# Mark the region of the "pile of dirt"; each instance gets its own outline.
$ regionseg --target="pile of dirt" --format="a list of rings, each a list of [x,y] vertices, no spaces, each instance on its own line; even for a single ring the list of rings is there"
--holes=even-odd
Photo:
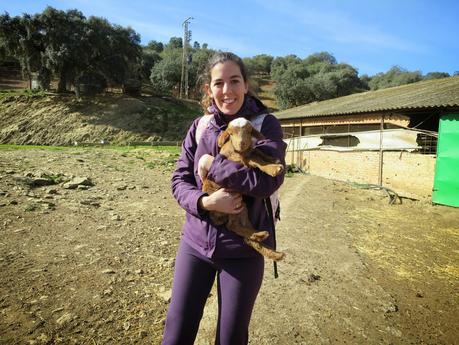
[[[188,127],[192,121],[200,112],[200,107],[196,102],[179,100],[171,98],[161,98],[152,96],[135,98],[120,94],[109,94],[93,97],[84,97],[78,100],[72,95],[44,94],[40,95],[9,95],[0,97],[0,143],[4,144],[55,145],[74,145],[86,143],[100,143],[123,144],[139,142],[170,141],[182,141]]]

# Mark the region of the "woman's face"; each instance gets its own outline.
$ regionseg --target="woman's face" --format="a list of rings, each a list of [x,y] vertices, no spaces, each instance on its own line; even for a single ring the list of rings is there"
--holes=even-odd
[[[213,98],[214,101],[220,111],[227,115],[233,115],[237,113],[242,106],[244,100],[244,96],[248,91],[248,85],[244,80],[239,67],[234,61],[226,61],[225,62],[216,64],[211,71],[211,80],[210,85],[206,85],[208,95]]]

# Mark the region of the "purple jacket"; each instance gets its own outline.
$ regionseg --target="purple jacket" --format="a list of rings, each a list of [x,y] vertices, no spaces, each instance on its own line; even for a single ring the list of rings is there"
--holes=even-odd
[[[211,224],[207,212],[198,207],[199,198],[205,195],[201,190],[202,186],[197,167],[200,157],[205,154],[209,154],[215,157],[208,174],[209,179],[224,187],[243,193],[243,200],[247,205],[251,222],[256,229],[269,231],[271,235],[264,242],[267,246],[273,247],[272,224],[267,213],[263,199],[268,197],[282,185],[284,178],[284,173],[274,178],[256,169],[252,169],[226,159],[218,153],[217,137],[228,125],[221,117],[214,116],[207,129],[203,132],[199,145],[196,144],[195,135],[199,118],[193,122],[182,145],[182,150],[172,177],[172,192],[179,204],[186,212],[186,220],[182,231],[183,239],[192,247],[205,256],[217,258],[244,257],[260,255],[244,243],[241,237],[221,226]],[[268,139],[257,142],[255,146],[270,155],[276,157],[284,164],[286,145],[282,139],[282,131],[278,120],[272,115],[266,115],[260,132]]]

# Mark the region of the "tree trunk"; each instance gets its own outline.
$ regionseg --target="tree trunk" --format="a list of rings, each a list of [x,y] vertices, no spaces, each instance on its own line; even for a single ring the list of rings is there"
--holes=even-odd
[[[77,82],[74,87],[75,87],[75,94],[77,99],[81,98],[80,97],[79,87],[79,83]]]
[[[43,67],[42,66],[38,73],[37,80],[39,84],[39,88],[42,90],[49,90],[50,86],[51,76],[51,74],[49,70]]]
[[[60,77],[59,79],[57,92],[62,93],[67,91],[67,89],[66,84],[67,86],[66,69],[64,68],[63,67],[60,73]]]
[[[80,85],[80,77],[78,74],[77,77],[75,79],[73,85],[74,83],[74,88],[75,94],[77,99],[80,99],[80,89],[79,91]]]

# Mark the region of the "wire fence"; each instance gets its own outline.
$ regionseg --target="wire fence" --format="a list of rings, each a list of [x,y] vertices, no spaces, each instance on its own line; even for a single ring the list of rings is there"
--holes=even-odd
[[[144,141],[131,141],[133,142],[128,142],[121,144],[116,144],[116,146],[138,147],[145,146],[181,146],[182,142],[183,141],[156,141],[152,142]],[[75,141],[72,146],[91,147],[108,147],[112,145],[114,145],[113,144],[107,141],[93,142],[79,142]]]
[[[417,135],[417,142],[420,147],[416,152],[423,154],[436,154],[437,150],[437,146],[438,138],[435,136],[431,135],[427,133],[422,133]]]

